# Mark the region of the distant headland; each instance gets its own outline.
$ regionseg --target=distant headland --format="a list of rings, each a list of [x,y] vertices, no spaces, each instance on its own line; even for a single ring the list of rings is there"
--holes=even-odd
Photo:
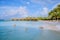
[[[38,21],[38,18],[32,17],[27,17],[25,18],[13,18],[10,20],[15,21]]]
[[[20,18],[13,18],[10,20],[15,21],[20,21],[18,20],[25,21],[33,21],[44,20],[60,20],[60,4],[58,4],[57,7],[56,7],[48,13],[48,17],[32,17]]]
[[[9,20],[14,21],[33,21],[44,20],[60,20],[60,4],[58,4],[57,7],[56,7],[49,12],[47,17],[31,17],[19,18],[12,18]],[[2,19],[0,19],[0,21],[5,21]]]

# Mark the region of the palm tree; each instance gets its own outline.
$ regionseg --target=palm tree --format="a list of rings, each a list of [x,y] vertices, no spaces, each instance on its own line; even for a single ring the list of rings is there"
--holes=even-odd
[[[60,4],[50,12],[49,13],[49,17],[51,17],[51,19],[56,19],[56,21],[59,17],[60,19]]]

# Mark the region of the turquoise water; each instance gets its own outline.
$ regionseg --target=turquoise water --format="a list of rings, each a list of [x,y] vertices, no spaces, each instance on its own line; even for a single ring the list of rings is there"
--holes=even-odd
[[[56,31],[48,30],[42,30],[37,27],[42,26],[44,26],[51,25],[51,24],[56,26],[60,26],[60,22],[55,23],[57,22],[53,23],[47,23],[43,21],[35,21],[37,22],[33,21],[1,21],[0,24],[0,40],[60,40],[60,32]],[[16,26],[12,26],[15,24],[16,24]]]

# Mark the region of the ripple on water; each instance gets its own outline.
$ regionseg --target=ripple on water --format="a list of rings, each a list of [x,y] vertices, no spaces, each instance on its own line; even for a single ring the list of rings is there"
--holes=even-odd
[[[52,30],[43,30],[39,29],[39,27],[49,25],[51,24],[47,24],[44,22],[39,23],[41,22],[18,22],[20,21],[16,22],[17,21],[13,22],[8,22],[4,23],[6,22],[0,23],[1,24],[3,25],[0,25],[0,40],[60,40],[60,32]],[[16,27],[11,26],[14,24],[16,24]]]

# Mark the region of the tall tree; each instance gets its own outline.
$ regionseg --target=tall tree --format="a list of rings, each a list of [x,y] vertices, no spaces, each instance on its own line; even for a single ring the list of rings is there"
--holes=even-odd
[[[54,19],[58,20],[56,19],[60,19],[60,4],[58,5],[56,5],[58,6],[49,12],[49,17],[51,17],[52,21]]]

